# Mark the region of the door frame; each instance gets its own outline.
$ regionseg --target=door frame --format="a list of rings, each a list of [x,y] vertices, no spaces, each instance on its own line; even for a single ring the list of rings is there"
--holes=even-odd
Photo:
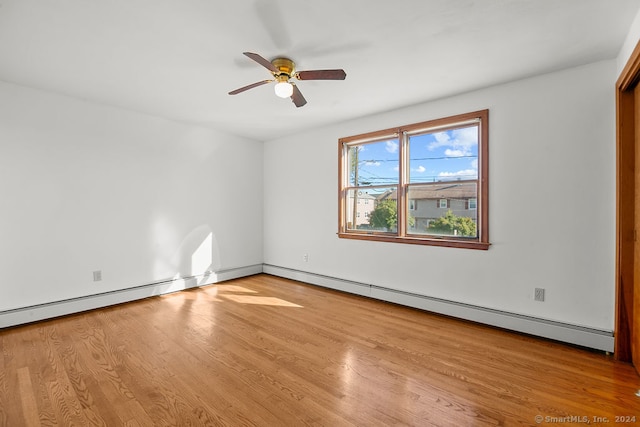
[[[615,278],[616,288],[616,310],[614,348],[614,357],[618,360],[632,362],[632,355],[633,317],[640,314],[633,312],[634,288],[634,242],[636,238],[635,224],[635,173],[636,169],[635,160],[635,98],[634,89],[640,80],[640,41],[636,46],[620,75],[616,83],[616,274]]]

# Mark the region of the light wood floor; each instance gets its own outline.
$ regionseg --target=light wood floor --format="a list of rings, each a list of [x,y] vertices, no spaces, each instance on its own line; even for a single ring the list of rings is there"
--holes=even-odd
[[[265,275],[259,275],[197,289],[0,331],[0,426],[72,425],[141,426],[161,425],[358,426],[394,425],[436,426],[535,425],[537,415],[544,425],[570,425],[586,416],[593,426],[597,416],[611,421],[599,425],[621,425],[624,416],[635,416],[636,422],[622,425],[640,425],[640,379],[632,367],[599,353],[581,349]]]

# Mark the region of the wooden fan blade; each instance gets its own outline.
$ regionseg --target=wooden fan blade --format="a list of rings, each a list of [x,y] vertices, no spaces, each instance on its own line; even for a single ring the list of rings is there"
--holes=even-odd
[[[265,80],[263,81],[257,82],[240,88],[233,91],[229,92],[229,95],[235,95],[245,91],[265,84],[273,81],[275,80]]]
[[[296,74],[296,78],[300,80],[344,80],[346,77],[346,72],[341,69],[334,69],[330,70],[319,70],[301,71]]]
[[[278,73],[279,71],[272,63],[258,54],[249,52],[243,52],[243,54],[256,62],[271,71],[271,72]]]
[[[291,99],[292,101],[298,108],[304,106],[307,102],[306,100],[298,88],[295,84],[292,84],[293,88],[293,94],[291,95]]]

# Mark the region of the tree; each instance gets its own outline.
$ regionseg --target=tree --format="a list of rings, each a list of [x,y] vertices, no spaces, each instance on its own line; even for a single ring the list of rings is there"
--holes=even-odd
[[[397,205],[395,200],[388,200],[379,201],[374,210],[370,213],[369,224],[374,228],[385,228],[389,230],[395,229],[397,222]]]
[[[443,234],[476,237],[477,234],[475,221],[468,217],[462,217],[454,215],[452,211],[448,210],[445,215],[433,221],[431,221],[427,229],[428,231]]]
[[[376,207],[370,214],[369,224],[374,228],[384,228],[388,230],[397,230],[397,204],[396,200],[388,199],[387,200],[383,200],[377,203]],[[409,226],[413,226],[415,223],[415,219],[412,215],[408,217]]]

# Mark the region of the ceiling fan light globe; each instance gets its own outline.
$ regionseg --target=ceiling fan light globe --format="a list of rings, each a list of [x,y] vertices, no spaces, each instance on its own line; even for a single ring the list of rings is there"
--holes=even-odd
[[[286,98],[290,97],[293,93],[293,87],[291,83],[287,82],[278,82],[274,87],[275,93],[278,97],[285,98]]]

